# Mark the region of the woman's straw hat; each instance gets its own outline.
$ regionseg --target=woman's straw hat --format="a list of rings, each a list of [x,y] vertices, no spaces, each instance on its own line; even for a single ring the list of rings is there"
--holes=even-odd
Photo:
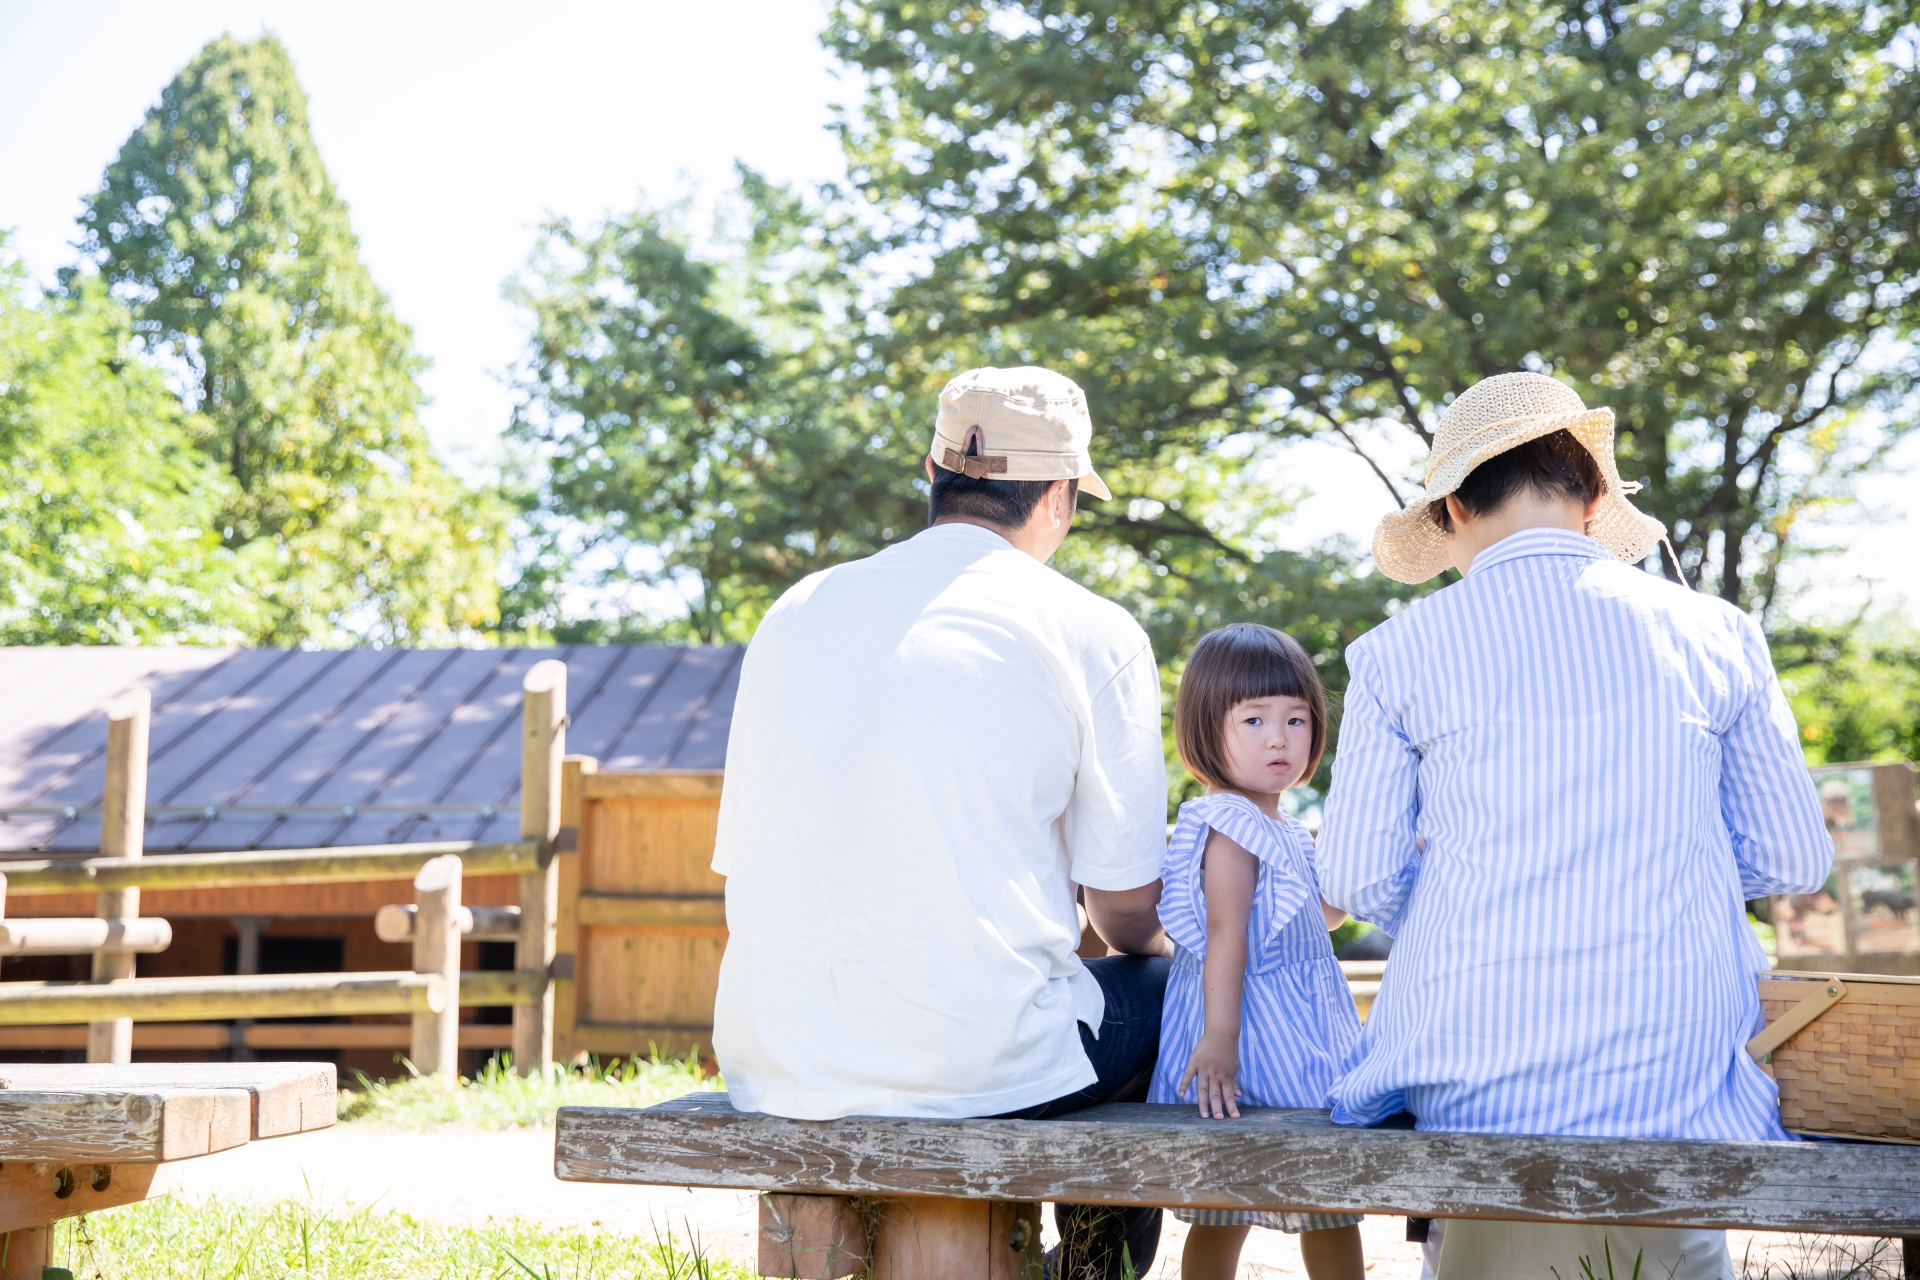
[[[1594,455],[1605,487],[1587,534],[1624,562],[1640,562],[1665,534],[1664,524],[1629,505],[1625,497],[1641,486],[1620,481],[1614,454],[1614,416],[1610,408],[1587,409],[1576,392],[1553,378],[1533,373],[1513,373],[1486,378],[1457,397],[1443,414],[1433,442],[1424,489],[1405,509],[1382,518],[1374,537],[1373,554],[1380,571],[1399,582],[1421,583],[1452,566],[1444,533],[1429,515],[1429,504],[1456,491],[1476,467],[1496,455],[1558,430],[1566,430]]]

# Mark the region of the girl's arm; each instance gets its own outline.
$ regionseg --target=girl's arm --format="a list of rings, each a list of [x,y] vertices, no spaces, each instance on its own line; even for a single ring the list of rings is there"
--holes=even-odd
[[[1348,913],[1326,902],[1323,897],[1320,904],[1326,926],[1329,931],[1337,929],[1349,919]]]
[[[1256,856],[1217,830],[1210,832],[1203,854],[1203,880],[1207,909],[1207,948],[1203,968],[1204,1012],[1203,1033],[1178,1084],[1183,1096],[1190,1081],[1196,1081],[1200,1116],[1238,1118],[1237,1101],[1240,1091],[1237,1082],[1243,989],[1247,963],[1247,930],[1259,866]]]

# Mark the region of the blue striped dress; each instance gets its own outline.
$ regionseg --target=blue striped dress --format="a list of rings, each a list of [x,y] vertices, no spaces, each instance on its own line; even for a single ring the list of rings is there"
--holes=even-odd
[[[1746,923],[1743,899],[1819,888],[1834,852],[1762,631],[1748,614],[1618,561],[1581,533],[1529,528],[1479,553],[1465,579],[1423,599],[1352,644],[1338,751],[1316,859],[1327,900],[1396,935],[1393,954],[1358,1046],[1333,1089],[1335,1120],[1366,1125],[1411,1110],[1421,1130],[1658,1138],[1783,1139],[1775,1086],[1743,1050],[1761,1020],[1754,974],[1767,965]]]
[[[1177,948],[1164,1002],[1160,1047],[1148,1100],[1156,1103],[1197,1102],[1194,1084],[1182,1096],[1176,1088],[1204,1028],[1203,964],[1207,943],[1206,911],[1201,860],[1210,832],[1217,829],[1260,861],[1248,929],[1248,963],[1243,991],[1239,1075],[1242,1105],[1324,1108],[1340,1065],[1359,1037],[1360,1023],[1342,971],[1333,954],[1321,910],[1311,836],[1297,820],[1269,818],[1244,796],[1217,793],[1182,805],[1163,868],[1160,920]],[[1256,1225],[1292,1232],[1332,1229],[1358,1223],[1358,1216],[1177,1209],[1179,1220],[1198,1225]]]

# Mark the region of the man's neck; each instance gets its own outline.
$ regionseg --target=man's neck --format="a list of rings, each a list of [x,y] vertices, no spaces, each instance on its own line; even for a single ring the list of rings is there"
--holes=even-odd
[[[1054,531],[1050,528],[1040,529],[1038,520],[1020,528],[1011,529],[979,519],[961,515],[947,515],[935,521],[934,527],[953,524],[964,524],[984,529],[1004,539],[1016,549],[1043,563],[1048,562],[1058,545],[1059,540],[1051,536]]]

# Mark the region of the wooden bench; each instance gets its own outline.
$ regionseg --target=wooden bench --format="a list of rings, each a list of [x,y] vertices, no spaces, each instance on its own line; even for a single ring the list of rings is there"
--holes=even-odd
[[[1686,1226],[1920,1238],[1920,1148],[1862,1143],[1762,1143],[1428,1133],[1335,1126],[1324,1111],[1248,1108],[1237,1122],[1202,1121],[1188,1107],[1117,1103],[1051,1121],[850,1119],[810,1123],[734,1111],[724,1093],[704,1093],[645,1109],[567,1107],[558,1111],[555,1169],[560,1179],[760,1191],[760,1274],[830,1280],[872,1265],[877,1280],[1039,1280],[1039,1202],[1315,1211],[1634,1225]]]
[[[333,1124],[338,1103],[334,1066],[314,1063],[165,1064],[0,1064],[0,1275],[7,1280],[39,1280],[49,1255],[51,1224],[58,1219],[144,1200],[180,1185],[181,1162],[258,1140],[324,1129]]]

